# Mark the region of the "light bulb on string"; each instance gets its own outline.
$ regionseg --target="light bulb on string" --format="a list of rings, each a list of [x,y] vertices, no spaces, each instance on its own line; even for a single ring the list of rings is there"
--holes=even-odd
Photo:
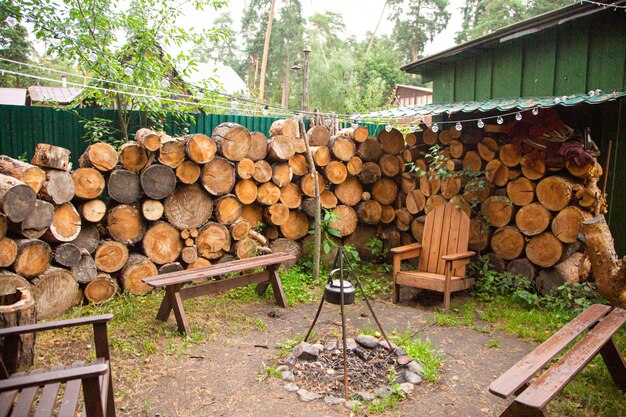
[[[266,116],[269,115],[269,106],[267,105],[265,105],[262,110],[262,114]]]
[[[52,38],[51,43],[52,45],[56,47],[60,46],[61,42],[61,38],[59,34],[57,34]]]
[[[205,97],[205,93],[203,88],[202,88],[197,92],[196,97],[199,99],[203,99]]]
[[[233,109],[238,109],[239,107],[239,103],[237,98],[235,97],[233,97],[230,102],[230,107]]]
[[[324,125],[328,128],[330,128],[332,123],[332,121],[328,116],[324,121]]]
[[[294,116],[294,118],[296,121],[300,121],[302,116],[300,112],[296,112]]]
[[[521,112],[517,112],[515,116],[515,118],[517,121],[521,121],[522,120],[522,116]]]
[[[604,92],[600,89],[596,89],[595,92],[596,96],[598,96],[602,94]]]
[[[532,113],[535,117],[536,116],[539,114],[539,109],[540,108],[537,107],[533,108]]]
[[[94,52],[90,52],[88,56],[88,60],[93,63],[97,62],[98,60],[98,55]]]
[[[594,90],[590,90],[588,93],[589,97],[593,97],[595,96],[595,92]]]
[[[18,23],[18,22],[16,18],[12,16],[8,16],[6,20],[7,25],[10,27],[15,27]]]
[[[461,131],[462,129],[462,124],[459,122],[457,122],[455,126],[455,128],[457,131]]]
[[[484,128],[485,124],[483,120],[481,119],[480,118],[477,122],[478,129],[479,128]]]
[[[10,46],[10,40],[6,38],[0,38],[0,48],[6,48]]]
[[[168,78],[166,77],[161,80],[160,85],[163,88],[169,88],[170,86],[170,82]]]
[[[409,129],[410,133],[414,133],[416,130],[416,126],[414,122],[411,122],[410,125]]]
[[[498,116],[496,120],[497,124],[499,124],[500,125],[504,123],[504,118],[503,120],[502,116]]]
[[[431,127],[432,132],[437,133],[439,130],[439,128],[437,123],[433,123]]]
[[[131,76],[132,76],[134,72],[134,68],[133,70],[132,66],[127,66],[126,68],[125,66],[124,73],[125,75],[130,77]]]
[[[387,132],[391,132],[392,128],[393,129],[392,125],[388,122],[385,127],[385,131]]]

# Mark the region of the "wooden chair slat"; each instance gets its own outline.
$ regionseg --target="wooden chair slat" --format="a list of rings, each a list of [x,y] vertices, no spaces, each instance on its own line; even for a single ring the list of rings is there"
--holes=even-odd
[[[451,232],[451,225],[453,211],[453,207],[446,203],[443,207],[443,213],[442,226],[439,233],[440,235],[440,241],[438,246],[437,257],[437,262],[434,268],[433,272],[440,274],[444,274],[445,268],[445,261],[440,257],[443,255],[448,254],[447,249],[450,238]]]
[[[566,384],[573,379],[578,372],[591,361],[612,336],[626,321],[626,310],[617,308],[604,318],[598,324],[551,367],[536,380],[521,394],[515,400],[532,408],[542,408],[561,391]]]
[[[81,381],[77,379],[69,381],[65,386],[64,394],[62,399],[59,413],[57,417],[74,417],[77,409],[81,386]],[[76,362],[71,366],[74,368],[80,367],[85,365],[85,362]]]
[[[24,389],[20,391],[19,396],[16,403],[15,403],[11,417],[27,417],[36,395],[39,387],[35,386]],[[28,376],[36,375],[44,372],[43,369],[37,369],[29,373]]]
[[[57,397],[58,392],[61,384],[59,383],[55,383],[53,384],[49,384],[44,386],[40,397],[36,412],[35,411],[34,417],[51,417]],[[64,366],[58,365],[50,369],[55,370],[60,370],[64,369]]]
[[[422,248],[418,268],[419,271],[426,271],[430,253],[431,242],[433,233],[434,224],[433,219],[434,215],[434,211],[427,215],[424,227],[423,237],[422,242]]]
[[[594,304],[558,331],[547,340],[519,361],[492,383],[489,388],[489,391],[498,396],[505,398],[515,393],[529,381],[535,373],[541,369],[553,358],[582,333],[596,323],[599,319],[607,314],[610,310],[609,306]]]

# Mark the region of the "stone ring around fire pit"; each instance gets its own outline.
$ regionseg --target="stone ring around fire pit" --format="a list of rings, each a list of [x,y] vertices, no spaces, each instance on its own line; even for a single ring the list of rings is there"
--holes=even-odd
[[[329,405],[343,404],[350,409],[363,403],[378,402],[391,395],[408,396],[422,380],[421,375],[423,371],[423,365],[409,357],[403,349],[393,344],[390,349],[385,341],[369,335],[360,335],[355,339],[347,339],[349,387],[352,400],[344,401],[342,340],[332,339],[323,344],[313,344],[302,342],[293,348],[291,352],[281,360],[277,369],[286,383],[283,387],[288,391],[297,393],[301,401],[307,402],[322,399]]]

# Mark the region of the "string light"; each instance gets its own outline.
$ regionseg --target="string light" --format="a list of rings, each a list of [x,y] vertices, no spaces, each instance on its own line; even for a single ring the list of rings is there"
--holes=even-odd
[[[416,130],[416,126],[414,122],[411,122],[410,125],[409,129],[410,133],[414,133]]]
[[[539,109],[540,108],[536,107],[532,109],[532,113],[535,117],[536,116],[539,114]]]
[[[169,88],[171,84],[170,83],[169,79],[166,77],[167,78],[163,78],[160,82],[160,86],[163,88]]]
[[[595,96],[595,92],[594,90],[590,90],[588,93],[589,97],[593,97]]]
[[[130,77],[131,76],[133,75],[134,71],[132,67],[131,66],[127,66],[126,68],[125,66],[124,73],[125,75]]]
[[[596,89],[595,92],[596,95],[600,95],[604,92],[600,89]]]
[[[60,34],[57,34],[52,38],[51,43],[53,46],[57,47],[61,45],[61,37],[58,35]]]
[[[332,123],[332,121],[328,116],[324,121],[324,125],[328,128],[330,128]]]
[[[432,132],[437,133],[439,130],[439,128],[437,123],[433,123],[431,127]]]
[[[393,129],[392,125],[388,122],[385,127],[385,131],[387,132],[391,132],[392,128]]]
[[[459,122],[457,122],[455,126],[455,128],[457,131],[461,131],[462,129],[462,124]]]
[[[484,123],[482,119],[479,119],[477,123],[478,128],[484,128],[485,123]]]
[[[265,105],[262,110],[262,114],[266,116],[269,115],[270,111],[269,110],[269,106],[267,105]]]
[[[90,52],[88,56],[88,60],[93,63],[97,62],[98,60],[98,56],[94,51]]]
[[[237,98],[235,97],[233,97],[230,102],[230,107],[233,109],[238,109],[239,107],[239,103]]]
[[[515,118],[517,121],[521,121],[522,119],[522,114],[519,112],[517,112],[515,116]]]
[[[200,89],[196,94],[196,97],[201,100],[202,99],[206,96],[205,95],[204,89]]]
[[[580,4],[586,3],[598,6],[601,6],[604,10],[608,7],[613,8],[615,12],[619,9],[621,10],[625,10],[626,12],[626,6],[620,5],[603,3],[598,1],[590,0],[580,0]]]
[[[498,116],[496,120],[499,125],[503,124],[504,120],[502,117],[503,116]]]
[[[6,22],[9,27],[15,27],[18,23],[18,22],[16,18],[12,16],[8,16],[6,19]]]
[[[300,121],[302,116],[300,112],[296,112],[294,115],[294,119],[297,121]]]
[[[10,45],[10,40],[6,38],[0,38],[0,48],[8,48]]]

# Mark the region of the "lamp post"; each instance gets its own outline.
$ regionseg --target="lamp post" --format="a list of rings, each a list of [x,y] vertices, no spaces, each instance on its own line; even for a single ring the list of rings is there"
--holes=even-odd
[[[303,80],[302,95],[301,110],[305,111],[308,110],[308,93],[307,89],[308,85],[308,71],[309,55],[311,51],[311,46],[305,45],[303,50],[304,54],[303,73]]]

